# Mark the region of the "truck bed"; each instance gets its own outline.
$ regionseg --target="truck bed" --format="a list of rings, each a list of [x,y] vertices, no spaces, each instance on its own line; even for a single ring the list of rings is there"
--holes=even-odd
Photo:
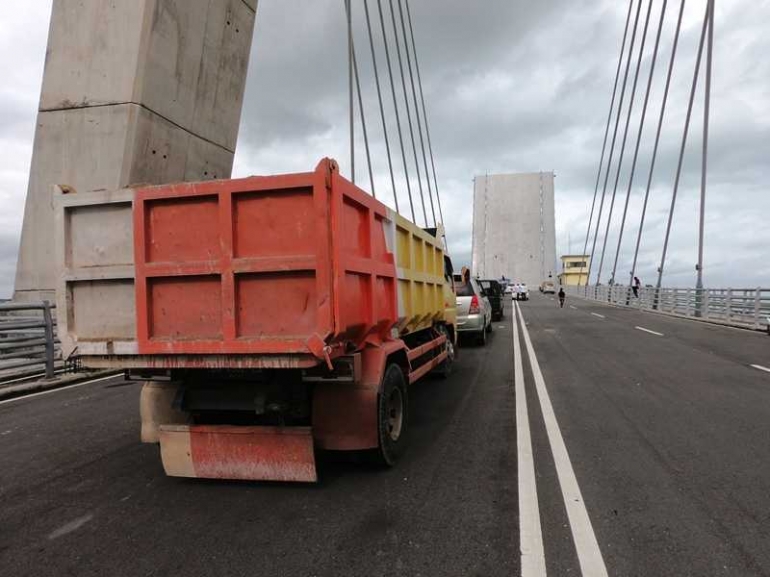
[[[325,158],[313,172],[127,189],[122,191],[77,193],[61,187],[55,194],[59,271],[57,312],[64,355],[78,354],[85,366],[129,368],[250,368],[309,367],[340,355],[430,326],[444,315],[444,259],[440,241],[393,211],[339,175],[336,162]]]

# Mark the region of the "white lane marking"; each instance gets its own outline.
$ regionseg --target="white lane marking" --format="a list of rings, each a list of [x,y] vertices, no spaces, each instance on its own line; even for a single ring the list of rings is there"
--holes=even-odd
[[[577,307],[573,306],[574,305],[569,305],[570,308],[574,310],[577,310]]]
[[[72,389],[99,382],[120,377],[120,375],[113,375],[104,377],[76,384],[31,394],[21,396],[6,400],[0,401],[0,405],[11,403],[35,397]]]
[[[521,577],[546,577],[546,572],[542,532],[540,518],[534,462],[524,380],[523,364],[516,315],[516,307],[514,307],[512,317],[516,411],[517,437],[518,482],[521,570]]]
[[[754,364],[751,365],[751,367],[756,369],[770,373],[770,368],[765,367],[760,365]]]
[[[69,522],[57,529],[48,535],[48,539],[51,540],[58,538],[75,531],[93,519],[93,514],[88,514]]]
[[[635,326],[635,329],[651,334],[658,336],[665,336],[663,335],[665,334],[658,332],[638,326]]]
[[[563,498],[567,512],[572,534],[583,577],[607,577],[608,573],[589,517],[582,496],[551,402],[546,386],[530,337],[525,321],[519,309],[520,322],[540,404]]]
[[[605,316],[597,313],[592,312],[591,315],[592,315],[599,318],[603,319],[607,318]]]

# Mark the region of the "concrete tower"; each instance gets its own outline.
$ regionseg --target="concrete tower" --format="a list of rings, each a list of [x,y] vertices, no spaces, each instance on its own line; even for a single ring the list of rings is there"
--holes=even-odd
[[[499,278],[503,275],[514,281],[523,282],[533,289],[550,275],[555,279],[557,274],[555,245],[554,178],[553,172],[509,174],[479,176],[474,178],[474,209],[472,247],[472,273],[483,278]]]
[[[230,177],[232,167],[258,0],[54,0],[17,268],[14,299],[22,300],[51,298],[55,286],[52,196],[53,184],[71,185],[80,195],[93,190],[112,190],[136,184],[151,184]]]

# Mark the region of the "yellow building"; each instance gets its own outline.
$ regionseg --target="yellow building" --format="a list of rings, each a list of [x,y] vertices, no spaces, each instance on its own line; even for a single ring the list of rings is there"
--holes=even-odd
[[[587,283],[588,271],[588,267],[590,263],[590,255],[561,255],[562,267],[562,272],[558,275],[559,283],[566,286],[585,286]]]

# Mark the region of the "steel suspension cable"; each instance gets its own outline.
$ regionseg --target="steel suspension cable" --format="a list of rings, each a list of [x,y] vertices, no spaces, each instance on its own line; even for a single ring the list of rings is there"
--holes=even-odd
[[[376,199],[375,187],[372,168],[367,129],[366,126],[362,95],[354,41],[352,34],[350,40],[350,45],[354,76],[362,128],[369,176],[372,196]],[[350,19],[350,7],[349,0],[345,0],[344,4],[347,11],[348,18]]]
[[[673,217],[681,175],[681,173],[694,100],[696,90],[703,50],[704,42],[709,22],[711,7],[711,0],[708,1],[700,38],[695,67],[682,140],[673,191],[671,205],[668,218],[665,238],[662,252],[660,265],[658,271],[658,278],[656,288],[660,289],[663,275]]]
[[[704,127],[702,157],[701,192],[699,214],[699,231],[697,272],[696,289],[703,289],[703,249],[704,241],[706,185],[707,169],[710,101],[712,62],[714,18],[714,0],[709,0],[709,10],[710,8],[706,58],[706,70],[704,108]]]
[[[608,114],[599,166],[597,173],[595,188],[589,219],[584,246],[583,255],[587,254],[586,253],[595,207],[606,147],[607,139],[609,132],[616,94],[627,36],[633,4],[633,0],[630,0],[621,48],[618,60],[611,101],[611,105]],[[578,281],[578,287],[582,284],[582,275],[580,275]],[[585,282],[588,284],[588,277]]]
[[[390,10],[396,49],[397,56],[400,72],[407,119],[414,157],[419,192],[423,211],[425,226],[428,226],[427,212],[425,203],[418,158],[413,126],[410,109],[401,50],[395,12],[393,4],[393,0],[389,0]]]
[[[602,253],[597,278],[601,276],[610,230],[612,219],[625,151],[625,148],[634,106],[634,101],[638,84],[638,80],[641,67],[652,8],[654,0],[650,0],[648,4],[648,9],[646,15],[634,77],[623,135],[615,180],[613,188],[602,249]],[[615,283],[614,275],[610,280],[611,285]]]
[[[673,41],[666,82],[662,99],[661,107],[649,172],[640,220],[630,277],[630,282],[632,285],[636,271],[648,204],[662,129],[675,60],[681,28],[683,16],[686,0],[681,0],[679,13]]]
[[[637,8],[632,36],[626,63],[620,98],[617,113],[605,175],[594,237],[592,246],[591,257],[588,268],[588,278],[590,283],[591,268],[592,268],[603,210],[610,170],[614,153],[616,139],[625,96],[625,92],[631,60],[637,32],[642,0],[639,0]],[[597,276],[596,284],[598,285],[601,277]]]
[[[405,22],[402,0],[398,0],[399,14],[402,32],[404,39],[405,53],[409,75],[416,119],[425,174],[429,197],[431,212],[433,219],[434,227],[437,223],[436,216],[432,193],[432,188],[428,172],[428,167],[421,119],[416,89],[415,85],[408,37]],[[426,215],[426,227],[428,226]]]
[[[425,125],[425,129],[434,183],[434,190],[435,190],[440,219],[443,225],[443,214],[437,179],[433,152],[427,114],[419,64],[411,14],[409,4],[409,0],[404,0],[405,2],[412,43],[419,90],[423,114],[423,118]]]
[[[345,0],[348,41],[348,46],[349,106],[349,129],[350,133],[349,138],[351,173],[351,181],[355,184],[355,150],[354,127],[354,107],[353,84],[353,57],[352,34],[351,0]]]
[[[353,60],[355,81],[362,127],[368,171],[370,182],[372,196],[376,198],[375,188],[369,144],[367,131],[365,117],[359,74],[355,50],[355,46],[353,46]]]
[[[395,113],[396,122],[400,145],[406,183],[408,194],[412,220],[416,224],[416,220],[412,195],[405,149],[404,145],[399,112],[397,96],[396,95],[395,84],[388,44],[388,40],[385,27],[385,21],[382,9],[382,0],[377,0],[380,23],[385,49],[386,59]]]
[[[371,52],[376,87],[385,143],[387,158],[391,181],[396,212],[399,213],[399,207],[394,174],[390,147],[387,129],[387,124],[384,110],[375,49],[368,4],[368,0],[363,0],[366,21]]]
[[[656,38],[651,61],[650,69],[637,137],[626,196],[619,234],[616,252],[612,272],[612,279],[616,277],[617,268],[622,242],[634,178],[643,130],[646,117],[657,58],[664,21],[667,4],[667,0],[663,0]],[[633,279],[632,277],[629,286],[633,285]]]

